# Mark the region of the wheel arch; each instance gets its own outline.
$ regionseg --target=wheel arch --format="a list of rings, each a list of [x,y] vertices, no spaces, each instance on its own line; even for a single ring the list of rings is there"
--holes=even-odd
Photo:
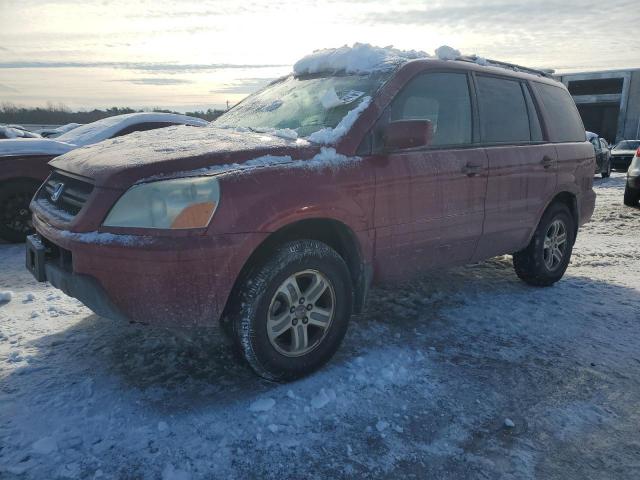
[[[371,268],[364,255],[362,246],[355,233],[352,229],[342,222],[331,218],[310,218],[297,221],[286,225],[273,232],[256,247],[246,261],[238,274],[224,307],[222,317],[224,321],[237,296],[239,288],[255,268],[265,262],[276,249],[286,242],[305,239],[321,241],[335,250],[344,260],[349,270],[354,291],[354,312],[361,312],[363,307],[371,280]]]
[[[558,193],[548,202],[540,216],[540,219],[551,205],[558,203],[563,204],[567,206],[571,214],[574,221],[574,239],[576,238],[579,226],[580,213],[576,194],[567,190],[565,190]]]

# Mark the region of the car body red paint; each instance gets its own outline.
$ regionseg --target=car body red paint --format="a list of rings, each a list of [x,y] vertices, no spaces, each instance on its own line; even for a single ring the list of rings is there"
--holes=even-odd
[[[176,149],[154,148],[158,134],[146,133],[146,154],[132,159],[127,141],[75,151],[51,162],[55,175],[68,175],[93,186],[79,213],[71,218],[57,215],[38,200],[44,193],[43,188],[32,203],[35,228],[52,254],[48,262],[65,274],[56,280],[57,286],[74,295],[74,282],[90,279],[109,305],[106,309],[81,298],[100,313],[152,324],[200,326],[217,325],[239,277],[250,268],[258,253],[271,249],[270,238],[287,238],[286,232],[298,225],[330,225],[337,225],[354,248],[346,262],[351,266],[356,295],[370,283],[403,280],[432,268],[460,264],[518,251],[527,246],[545,209],[557,198],[568,203],[579,226],[590,219],[596,198],[593,192],[594,150],[587,141],[553,142],[547,115],[532,83],[562,87],[552,79],[459,61],[417,60],[402,65],[376,93],[370,105],[334,147],[339,154],[360,159],[336,168],[305,168],[304,164],[320,152],[321,146],[261,134],[220,129],[171,129]],[[363,142],[380,120],[389,104],[415,75],[432,72],[453,72],[468,75],[473,103],[473,141],[463,147],[428,147],[389,151],[362,151]],[[110,228],[102,225],[112,206],[131,185],[154,178],[181,177],[184,173],[217,165],[240,164],[265,155],[292,157],[293,162],[248,169],[229,167],[217,174],[221,188],[220,205],[207,228],[174,231],[139,228]],[[477,74],[513,79],[529,87],[539,116],[542,140],[525,144],[498,145],[480,141],[475,80]],[[180,151],[181,142],[200,145],[195,153]],[[295,230],[297,237],[304,236],[304,228]]]

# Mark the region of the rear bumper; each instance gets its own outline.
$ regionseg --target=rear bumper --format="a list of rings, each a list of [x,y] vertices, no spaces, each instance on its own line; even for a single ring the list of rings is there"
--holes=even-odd
[[[81,301],[99,315],[115,319],[125,319],[143,323],[167,326],[216,326],[237,277],[247,258],[263,237],[263,234],[241,234],[210,236],[200,235],[189,237],[138,237],[103,233],[79,234],[56,229],[34,216],[34,225],[46,251],[43,255],[43,263],[44,280]],[[29,268],[29,249],[32,242],[27,243],[27,265]]]
[[[632,160],[633,156],[629,156],[621,157],[612,156],[610,161],[612,169],[621,170],[627,170],[629,167]]]
[[[592,189],[585,192],[579,196],[578,205],[579,223],[579,227],[590,221],[594,211],[595,207],[596,193]]]
[[[640,176],[627,176],[626,182],[628,187],[631,189],[636,190],[640,190]]]

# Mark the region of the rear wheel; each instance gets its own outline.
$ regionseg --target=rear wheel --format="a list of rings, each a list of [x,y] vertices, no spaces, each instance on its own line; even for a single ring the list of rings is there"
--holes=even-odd
[[[632,206],[634,207],[639,205],[640,199],[640,190],[636,190],[632,189],[626,184],[624,194],[624,204],[628,206]]]
[[[352,286],[348,269],[342,257],[324,243],[310,240],[300,240],[285,244],[276,251],[271,258],[249,275],[239,290],[236,309],[231,315],[234,338],[243,356],[256,373],[268,379],[280,381],[295,379],[312,372],[328,361],[337,350],[346,332],[352,309]]]
[[[609,160],[606,165],[606,167],[601,173],[602,178],[609,178],[611,173],[611,164]]]
[[[555,203],[550,206],[544,214],[527,248],[513,255],[514,268],[518,277],[530,285],[539,286],[548,286],[558,281],[564,274],[569,263],[575,238],[575,222],[567,206],[560,203]]]
[[[33,227],[29,205],[38,187],[38,183],[28,180],[18,180],[5,183],[0,186],[0,239],[9,242],[23,242],[28,234],[33,233]]]

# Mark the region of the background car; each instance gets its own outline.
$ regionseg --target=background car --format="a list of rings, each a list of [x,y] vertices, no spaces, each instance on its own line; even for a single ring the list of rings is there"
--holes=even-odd
[[[97,143],[101,141],[139,131],[151,130],[174,125],[205,126],[208,122],[198,118],[178,114],[160,113],[134,113],[110,117],[75,128],[54,139],[40,138],[15,138],[0,140],[0,239],[11,242],[21,242],[32,229],[29,204],[37,189],[49,174],[48,162],[55,157],[77,148]]]
[[[638,148],[627,171],[627,176],[624,195],[624,204],[628,206],[638,206],[640,202],[640,148]]]
[[[69,123],[55,128],[41,129],[37,131],[42,137],[49,138],[55,138],[82,125],[78,123]]]
[[[587,138],[594,148],[596,157],[596,165],[595,174],[601,174],[602,178],[609,178],[611,171],[611,154],[609,146],[605,139],[595,133],[586,131]]]
[[[627,171],[636,151],[640,146],[640,140],[623,140],[614,146],[611,152],[611,166],[613,170],[622,171]]]
[[[30,138],[39,138],[42,136],[37,133],[31,132],[27,130],[23,127],[16,125],[0,125],[0,139]]]

